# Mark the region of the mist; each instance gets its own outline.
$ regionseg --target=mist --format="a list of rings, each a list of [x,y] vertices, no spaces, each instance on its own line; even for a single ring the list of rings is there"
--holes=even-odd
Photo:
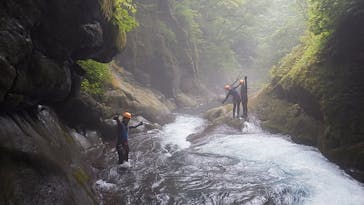
[[[2,0],[0,4],[0,142],[0,204],[78,204],[84,205],[147,204],[336,204],[341,205],[364,204],[364,68],[364,0],[80,0]]]
[[[215,49],[220,51],[211,51],[209,47],[205,48],[202,43],[199,48],[202,58],[199,63],[201,77],[207,85],[214,86],[216,90],[224,84],[228,84],[232,82],[241,75],[249,78],[251,91],[261,88],[263,83],[267,83],[270,79],[270,69],[279,62],[281,58],[290,52],[292,48],[298,45],[300,37],[303,35],[306,28],[304,16],[305,12],[296,1],[284,1],[279,0],[275,1],[210,1],[202,3],[199,7],[193,6],[199,14],[197,21],[202,32],[202,41],[210,45]],[[217,55],[224,56],[218,59]],[[215,71],[218,75],[214,76]]]

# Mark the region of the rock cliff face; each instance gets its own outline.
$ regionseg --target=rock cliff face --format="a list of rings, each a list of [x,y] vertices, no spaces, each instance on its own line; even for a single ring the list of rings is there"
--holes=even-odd
[[[0,130],[0,164],[1,162],[0,175],[2,182],[0,185],[0,198],[1,204],[98,204],[98,199],[97,195],[91,187],[92,172],[89,167],[85,164],[77,143],[59,121],[55,114],[47,108],[43,109],[28,111],[24,111],[0,116],[1,129]]]
[[[91,97],[83,93],[78,96],[71,99],[64,103],[61,103],[54,106],[62,119],[70,126],[74,128],[80,128],[100,131],[102,135],[105,139],[114,139],[116,135],[115,125],[106,122],[112,121],[112,116],[116,114],[120,114],[125,111],[129,111],[134,115],[140,115],[155,123],[163,124],[169,121],[171,111],[175,109],[176,105],[172,102],[166,99],[164,95],[157,91],[146,88],[135,80],[133,75],[114,63],[110,63],[111,79],[107,84],[107,88],[102,98],[96,99]]]
[[[0,103],[2,111],[7,111],[26,107],[40,103],[51,103],[65,100],[72,92],[74,87],[79,83],[79,79],[82,72],[75,63],[77,59],[92,58],[102,61],[109,61],[115,54],[117,50],[115,41],[117,37],[117,27],[105,20],[98,0],[80,1],[51,1],[39,0],[21,1],[5,0],[0,3],[0,58],[1,72],[0,83]]]
[[[39,104],[47,104],[53,107],[53,103],[61,103],[77,92],[83,71],[74,62],[80,59],[91,58],[101,61],[110,61],[117,51],[116,40],[118,33],[117,27],[105,19],[98,0],[83,1],[79,0],[26,0],[1,0],[0,6],[0,155],[1,163],[0,174],[2,181],[0,188],[0,204],[98,204],[97,198],[91,187],[92,174],[85,164],[77,145],[67,129],[58,119],[51,107],[38,107]]]
[[[174,16],[169,1],[165,0],[162,1],[158,0],[136,0],[139,11],[136,17],[141,25],[132,32],[128,33],[128,42],[124,51],[117,58],[117,63],[134,74],[137,80],[145,85],[156,89],[162,92],[167,98],[175,97],[181,92],[194,94],[199,87],[197,77],[197,67],[196,62],[197,55],[193,43],[189,41],[187,32],[183,30]]]
[[[312,58],[308,58],[310,45],[305,45],[296,49],[279,65],[278,70],[272,82],[258,97],[253,103],[263,126],[268,129],[293,135],[295,141],[316,146],[330,159],[337,163],[359,180],[364,181],[364,107],[364,85],[363,81],[364,71],[363,67],[364,63],[364,29],[361,25],[364,21],[364,4],[360,1],[354,1],[350,4],[351,8],[342,13],[334,11],[341,14],[331,36],[324,44],[321,52],[316,54]]]

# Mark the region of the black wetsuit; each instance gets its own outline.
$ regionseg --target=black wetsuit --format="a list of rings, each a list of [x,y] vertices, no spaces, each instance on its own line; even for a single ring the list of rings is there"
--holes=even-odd
[[[241,85],[241,89],[240,92],[242,105],[243,113],[243,117],[247,118],[245,117],[247,117],[248,107],[247,109],[248,99],[246,85],[245,83]]]
[[[236,92],[236,87],[233,88],[228,92],[226,97],[223,102],[224,104],[226,100],[227,100],[230,95],[233,96],[233,118],[235,118],[235,116],[237,116],[238,118],[240,111],[240,107],[241,97],[237,91]],[[235,115],[235,111],[237,114],[237,115]]]

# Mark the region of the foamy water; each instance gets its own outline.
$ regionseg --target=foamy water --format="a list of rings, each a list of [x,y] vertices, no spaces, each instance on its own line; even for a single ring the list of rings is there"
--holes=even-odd
[[[231,135],[214,137],[214,140],[198,148],[199,152],[206,153],[211,153],[236,158],[245,163],[241,163],[242,168],[246,169],[246,166],[256,166],[261,168],[266,173],[262,173],[276,181],[291,185],[293,189],[302,190],[307,194],[304,198],[304,204],[321,205],[325,204],[336,205],[360,205],[364,204],[364,189],[362,185],[347,175],[336,165],[330,162],[315,148],[296,144],[288,141],[286,136],[276,135],[263,132],[260,127],[250,123],[246,123],[242,135]],[[279,193],[282,184],[278,183],[271,186]],[[294,204],[293,200],[289,198],[285,200],[290,204]]]
[[[179,115],[174,123],[168,124],[164,126],[161,134],[162,142],[165,145],[177,145],[179,149],[184,149],[189,147],[191,143],[186,139],[190,134],[197,133],[197,132],[202,130],[204,124],[204,120],[198,117],[183,115]]]
[[[192,144],[185,139],[191,134],[201,132],[206,123],[202,118],[186,115],[179,115],[175,122],[167,125],[159,132],[138,134],[130,139],[130,145],[132,166],[127,169],[121,169],[116,166],[112,166],[102,172],[96,187],[121,204],[238,204],[265,205],[269,204],[286,205],[306,204],[311,205],[364,205],[364,190],[363,185],[348,176],[334,164],[329,162],[316,148],[296,144],[291,142],[288,136],[275,135],[264,132],[260,127],[252,123],[245,123],[242,133],[234,135],[218,134],[204,135],[200,144]],[[223,133],[226,128],[221,127],[218,133]],[[109,154],[115,157],[116,153]]]

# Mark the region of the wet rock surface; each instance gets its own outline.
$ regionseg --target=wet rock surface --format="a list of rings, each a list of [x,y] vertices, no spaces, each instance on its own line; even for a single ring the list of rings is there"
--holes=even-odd
[[[232,114],[233,106],[230,104],[222,106],[214,108],[213,108],[205,112],[203,116],[205,119],[209,120],[211,124],[210,126],[214,127],[219,126],[225,124],[237,130],[241,131],[243,127],[243,125],[244,119],[240,118],[242,119],[236,118],[234,120]]]
[[[80,83],[74,80],[82,74],[74,65],[76,60],[87,58],[93,58],[100,61],[110,61],[116,52],[115,42],[117,35],[117,28],[105,19],[99,5],[99,0],[83,1],[45,1],[41,0],[21,1],[6,0],[1,2],[0,13],[0,62],[1,68],[0,87],[0,99],[1,111],[15,110],[41,103],[51,103],[65,100],[71,93],[73,84]]]
[[[97,194],[91,187],[91,180],[93,175],[88,165],[85,164],[82,157],[79,152],[79,148],[76,142],[64,127],[60,123],[54,112],[51,109],[47,108],[40,111],[25,111],[0,117],[1,126],[0,133],[0,158],[1,162],[0,175],[2,182],[0,186],[1,198],[2,203],[7,204],[98,204]]]
[[[81,78],[84,72],[75,62],[81,59],[91,58],[99,61],[106,62],[110,61],[117,51],[116,42],[118,34],[117,27],[105,18],[101,9],[99,0],[82,1],[76,0],[56,1],[36,0],[23,1],[19,0],[2,0],[0,4],[0,152],[1,167],[0,174],[2,181],[0,185],[0,204],[99,204],[97,192],[92,188],[93,171],[87,164],[84,155],[86,151],[96,158],[102,153],[102,148],[97,148],[94,138],[90,134],[85,138],[76,138],[69,134],[69,129],[58,118],[53,109],[38,104],[56,106],[58,114],[60,110],[54,103],[61,104],[78,93]],[[94,117],[82,119],[91,125],[98,124],[98,113],[92,110],[89,114]],[[84,104],[94,105],[93,102],[74,99],[75,103],[82,104],[78,108],[82,111],[89,112]],[[69,120],[72,116],[72,109],[63,109],[63,114],[68,114]],[[66,108],[69,104],[62,104]]]

